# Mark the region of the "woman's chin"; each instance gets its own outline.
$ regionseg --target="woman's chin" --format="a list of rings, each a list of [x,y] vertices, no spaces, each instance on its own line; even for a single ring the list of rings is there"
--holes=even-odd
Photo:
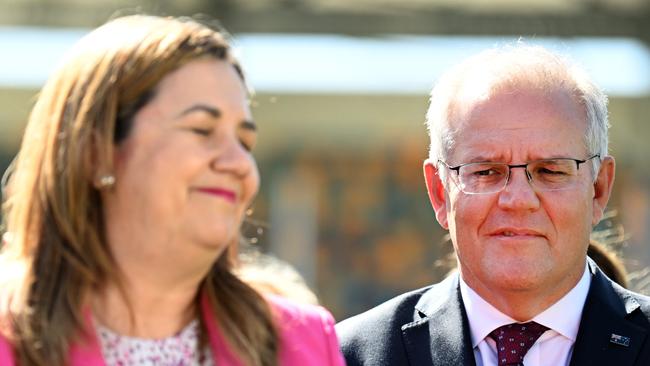
[[[212,228],[212,230],[206,230],[197,234],[194,241],[199,247],[211,253],[216,253],[218,257],[227,247],[237,242],[239,237],[239,232],[237,231],[233,232],[233,229],[220,230]]]

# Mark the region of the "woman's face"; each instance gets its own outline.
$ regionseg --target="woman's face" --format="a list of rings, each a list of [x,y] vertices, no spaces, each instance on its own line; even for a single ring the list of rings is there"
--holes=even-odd
[[[246,210],[259,188],[259,174],[251,151],[256,141],[256,132],[249,108],[245,87],[232,65],[224,61],[206,58],[192,61],[166,76],[160,83],[152,100],[136,113],[129,136],[116,149],[114,187],[103,193],[109,243],[118,261],[124,256],[154,259],[161,256],[170,260],[182,260],[184,255],[220,254],[237,236]]]

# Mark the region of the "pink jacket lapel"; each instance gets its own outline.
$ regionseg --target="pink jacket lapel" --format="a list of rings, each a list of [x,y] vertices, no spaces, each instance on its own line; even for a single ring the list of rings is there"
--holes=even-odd
[[[100,345],[96,335],[93,318],[90,309],[86,309],[83,313],[86,327],[84,330],[86,336],[73,343],[69,351],[69,359],[72,366],[106,366],[104,362]]]
[[[213,315],[207,296],[203,295],[202,298],[201,308],[203,317],[207,331],[211,348],[216,365],[233,366],[244,366],[231,350],[222,336],[217,323]]]

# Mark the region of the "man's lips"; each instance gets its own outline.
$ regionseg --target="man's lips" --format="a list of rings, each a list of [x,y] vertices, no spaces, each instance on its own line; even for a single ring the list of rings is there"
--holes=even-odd
[[[211,188],[204,187],[200,187],[202,188],[197,188],[197,191],[204,193],[221,197],[225,199],[230,202],[235,202],[236,200],[236,196],[237,196],[235,191],[222,188],[217,188],[209,187]]]
[[[544,235],[537,231],[529,229],[515,228],[501,228],[496,230],[495,230],[490,233],[491,236],[506,237],[515,237],[519,238],[526,237],[544,237]]]

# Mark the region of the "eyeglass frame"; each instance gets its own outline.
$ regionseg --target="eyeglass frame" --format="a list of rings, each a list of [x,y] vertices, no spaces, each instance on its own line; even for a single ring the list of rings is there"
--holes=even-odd
[[[481,194],[492,194],[501,192],[505,189],[511,177],[511,172],[513,168],[524,168],[527,179],[531,187],[535,188],[532,176],[528,169],[528,164],[537,163],[542,161],[563,160],[568,160],[576,162],[576,170],[579,171],[579,166],[595,158],[601,159],[601,155],[597,153],[585,159],[565,158],[554,158],[533,160],[523,164],[509,164],[498,162],[493,162],[496,164],[502,164],[508,167],[508,171],[504,185],[499,190],[492,192],[466,192],[455,182],[458,187],[463,193],[472,195]],[[460,178],[460,169],[465,166],[473,164],[490,163],[488,162],[474,162],[466,163],[455,166],[450,166],[442,160],[438,158],[437,162],[443,164],[448,169],[456,172],[456,176]]]

